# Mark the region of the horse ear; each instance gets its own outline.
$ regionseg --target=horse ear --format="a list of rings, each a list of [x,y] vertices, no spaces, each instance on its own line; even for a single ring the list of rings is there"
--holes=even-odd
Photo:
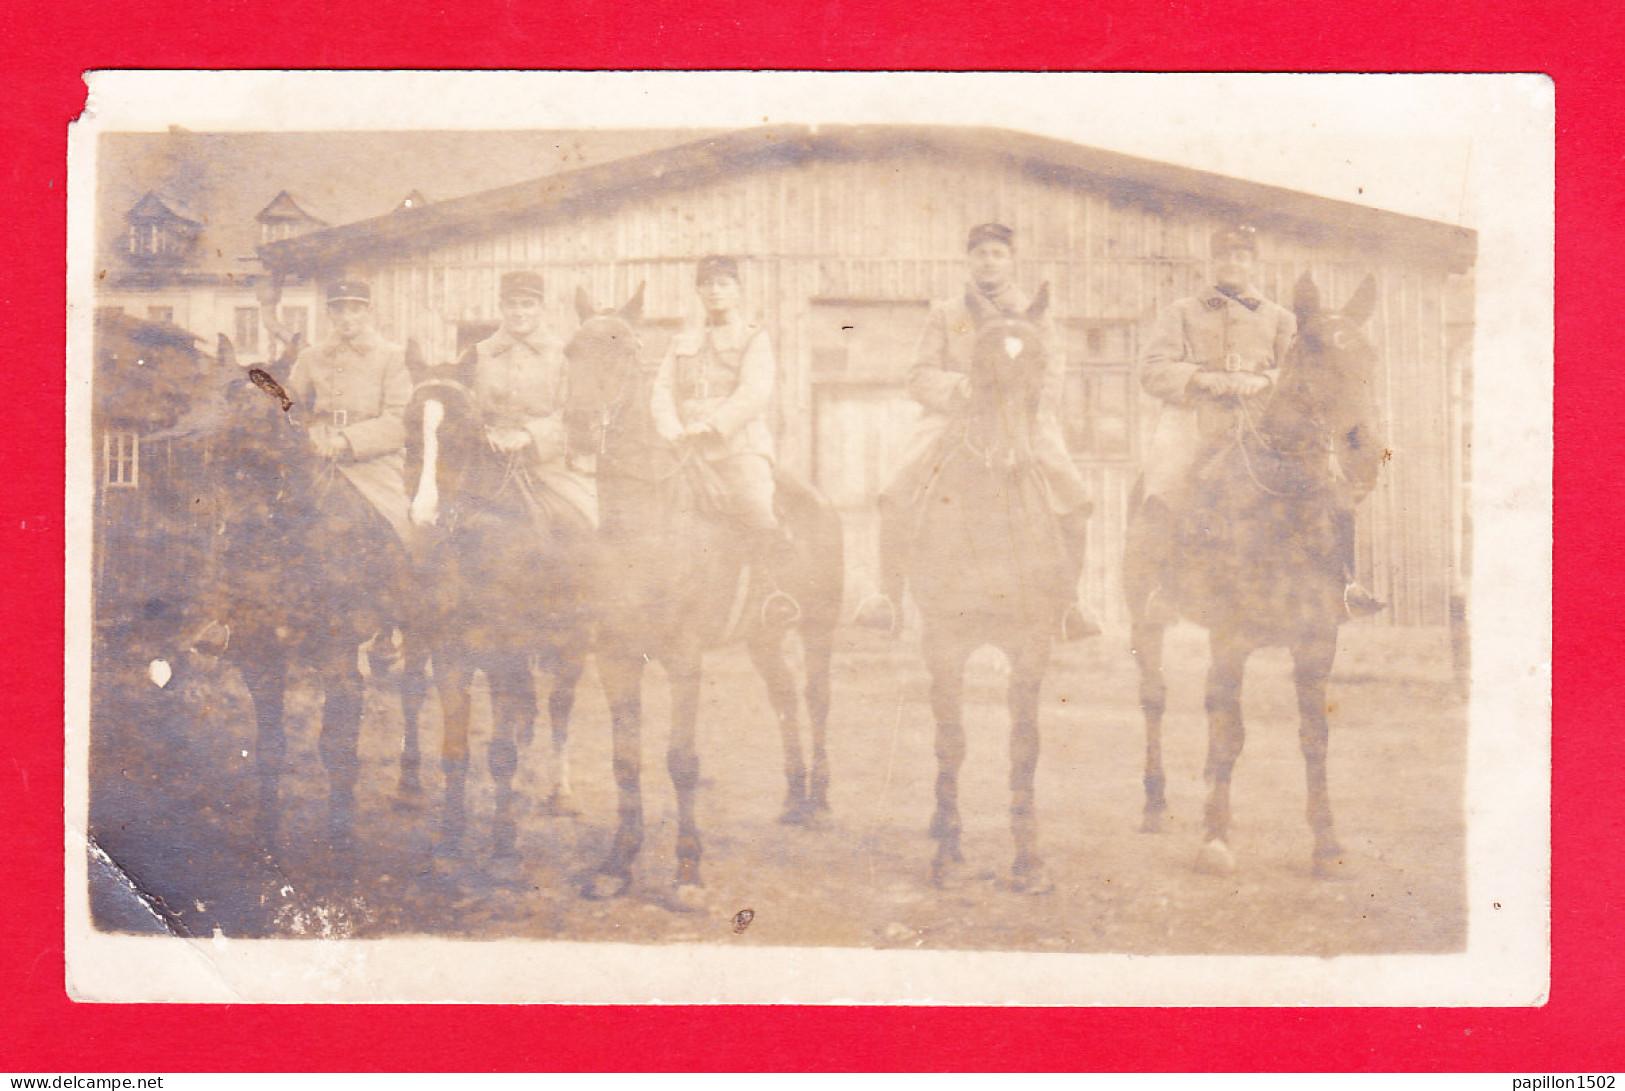
[[[575,308],[579,321],[584,322],[595,316],[596,310],[590,298],[582,287],[578,285],[575,292]]]
[[[617,312],[620,317],[630,324],[635,325],[641,318],[643,313],[646,282],[641,282],[630,299]]]
[[[1300,276],[1294,287],[1292,308],[1300,328],[1306,325],[1309,319],[1320,313],[1321,301],[1320,292],[1313,279],[1312,274],[1306,271]]]
[[[1368,273],[1354,294],[1342,310],[1343,316],[1358,325],[1367,321],[1375,311],[1377,299],[1377,287],[1374,275]]]
[[[1036,323],[1040,322],[1048,308],[1050,300],[1050,287],[1049,282],[1045,280],[1040,286],[1033,300],[1025,313],[1025,317],[1031,322]]]
[[[218,335],[216,355],[220,364],[229,368],[234,368],[238,366],[235,348],[233,343],[227,335],[222,333]]]

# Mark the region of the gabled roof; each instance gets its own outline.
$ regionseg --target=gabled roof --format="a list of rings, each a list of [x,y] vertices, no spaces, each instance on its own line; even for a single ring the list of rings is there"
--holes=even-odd
[[[326,226],[329,222],[310,210],[310,202],[308,198],[303,201],[297,199],[286,190],[282,190],[268,205],[255,215],[255,220],[262,223],[289,220],[305,222]]]
[[[243,282],[261,271],[255,252],[262,230],[256,217],[284,193],[303,211],[333,225],[386,214],[412,189],[447,198],[636,154],[691,139],[696,131],[665,130],[420,132],[194,132],[176,128],[165,132],[102,133],[97,144],[97,269],[108,274],[98,282],[108,289],[130,282],[144,286],[153,274],[133,260],[126,245],[127,215],[150,193],[158,193],[164,206],[202,225],[197,244],[183,266],[165,272],[166,280]]]
[[[1001,129],[896,125],[820,126],[778,125],[737,131],[492,189],[418,209],[381,216],[261,246],[262,261],[282,271],[307,275],[358,258],[419,251],[469,234],[500,230],[516,222],[554,219],[651,193],[691,189],[745,173],[817,160],[870,160],[888,155],[1003,162],[1039,180],[1105,192],[1116,199],[1160,211],[1195,206],[1218,216],[1243,218],[1261,229],[1295,235],[1311,242],[1336,240],[1460,272],[1472,266],[1476,255],[1476,233],[1465,228],[1059,140]]]
[[[126,218],[132,222],[146,222],[165,221],[176,222],[197,230],[203,227],[202,222],[186,203],[155,191],[148,191],[128,212]]]

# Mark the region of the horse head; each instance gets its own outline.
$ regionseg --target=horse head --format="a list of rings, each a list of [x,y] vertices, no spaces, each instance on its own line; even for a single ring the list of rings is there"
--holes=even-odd
[[[645,286],[641,284],[629,300],[618,308],[598,310],[583,289],[577,288],[575,304],[581,323],[564,348],[568,369],[568,393],[565,414],[571,448],[588,452],[603,452],[609,427],[627,401],[639,390],[641,381],[640,352],[641,343],[636,326],[642,315]]]
[[[1288,355],[1281,382],[1260,427],[1283,449],[1318,453],[1329,450],[1334,462],[1333,473],[1345,479],[1358,500],[1372,489],[1385,452],[1375,433],[1376,408],[1373,391],[1377,354],[1363,327],[1375,310],[1377,293],[1375,277],[1368,275],[1340,310],[1323,308],[1319,289],[1308,272],[1295,285],[1293,307],[1298,323],[1297,336]]]
[[[413,524],[423,529],[440,523],[444,508],[461,495],[468,470],[489,453],[473,392],[455,376],[454,366],[423,372],[426,376],[415,384],[413,396],[405,412],[405,453],[404,480],[411,497],[409,514]]]
[[[1025,461],[1031,458],[1032,430],[1041,399],[1048,362],[1048,347],[1043,322],[1049,303],[1049,285],[1044,283],[1023,315],[998,312],[973,292],[967,295],[977,326],[971,357],[966,439],[990,453],[999,452],[1009,459]]]

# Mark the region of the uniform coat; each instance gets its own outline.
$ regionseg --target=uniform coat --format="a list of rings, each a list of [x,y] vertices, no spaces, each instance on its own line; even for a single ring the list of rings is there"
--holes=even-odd
[[[1190,477],[1200,459],[1232,438],[1245,423],[1234,395],[1215,395],[1189,388],[1191,379],[1200,371],[1260,373],[1270,379],[1270,387],[1245,400],[1245,410],[1255,422],[1269,397],[1297,327],[1291,311],[1265,300],[1252,287],[1231,297],[1212,287],[1200,295],[1178,300],[1159,316],[1143,354],[1142,385],[1160,404],[1145,458],[1145,493],[1176,506],[1187,500]]]
[[[901,466],[881,496],[895,506],[911,507],[931,479],[943,455],[942,437],[968,407],[971,361],[979,321],[995,312],[1020,315],[1031,305],[1026,295],[1012,285],[990,299],[973,284],[968,284],[963,295],[932,304],[908,377],[908,392],[925,410],[905,450]],[[1059,515],[1089,509],[1087,490],[1067,450],[1060,425],[1060,407],[1065,375],[1065,358],[1052,320],[1046,316],[1041,326],[1046,342],[1047,369],[1035,435],[1035,453],[1053,510]]]
[[[350,451],[337,460],[337,466],[364,497],[383,515],[403,541],[410,544],[413,537],[408,517],[408,501],[404,484],[404,412],[414,390],[401,346],[386,340],[375,331],[367,330],[349,341],[335,335],[301,352],[289,376],[289,393],[296,403],[306,407],[309,422],[326,426],[346,440]]]
[[[778,525],[772,509],[774,444],[765,416],[772,402],[776,365],[767,333],[759,327],[739,320],[681,332],[674,337],[653,384],[651,411],[658,433],[674,443],[689,425],[706,422],[715,427],[721,439],[701,445],[700,451],[717,472],[747,525],[766,530]]]
[[[570,506],[596,528],[599,519],[595,479],[570,466],[567,431],[563,419],[567,388],[567,374],[562,342],[548,330],[540,328],[527,338],[517,338],[505,328],[471,348],[464,362],[484,423],[489,427],[522,429],[532,441],[521,450],[525,465],[537,483]]]

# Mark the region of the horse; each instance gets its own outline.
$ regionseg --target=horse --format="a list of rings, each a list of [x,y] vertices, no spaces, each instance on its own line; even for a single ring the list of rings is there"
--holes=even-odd
[[[493,731],[487,763],[496,791],[491,843],[498,859],[516,854],[516,804],[512,782],[518,768],[519,748],[531,742],[537,709],[533,656],[551,668],[554,683],[548,701],[554,748],[553,785],[544,807],[552,814],[572,813],[563,741],[590,643],[591,621],[586,595],[592,550],[590,531],[575,532],[527,465],[525,452],[498,453],[489,443],[469,375],[453,368],[419,376],[407,414],[406,482],[412,494],[410,515],[420,537],[413,627],[430,652],[443,715],[441,762],[446,786],[435,854],[446,857],[461,853],[465,830],[471,678],[476,668],[485,672],[491,692]],[[416,767],[418,748],[415,718],[409,716],[402,761],[404,777]]]
[[[408,554],[399,536],[332,462],[314,457],[305,440],[305,412],[283,388],[301,341],[296,337],[281,358],[253,368],[239,366],[232,341],[220,336],[215,382],[198,391],[188,412],[162,438],[182,440],[206,469],[200,485],[211,493],[215,518],[213,548],[221,563],[196,606],[209,621],[192,641],[193,647],[236,666],[252,700],[256,724],[255,767],[260,782],[256,829],[267,851],[274,853],[281,819],[279,788],[286,761],[283,699],[293,664],[312,666],[324,694],[318,750],[328,775],[328,846],[337,853],[350,851],[353,836],[363,684],[359,661],[363,644],[388,631],[405,614]],[[171,668],[154,663],[155,683]]]
[[[922,616],[922,651],[930,677],[930,702],[936,724],[936,801],[928,832],[938,843],[930,874],[934,885],[953,888],[964,880],[957,778],[967,752],[962,710],[964,669],[971,654],[987,644],[1002,649],[1010,665],[1007,699],[1011,722],[1011,823],[1015,846],[1011,885],[1018,892],[1040,894],[1053,888],[1037,850],[1034,782],[1040,744],[1038,709],[1040,688],[1048,666],[1051,640],[1074,593],[1062,529],[1052,512],[1033,452],[1033,438],[1043,390],[1048,356],[1041,323],[1049,302],[1048,284],[1043,285],[1025,314],[989,316],[977,329],[969,375],[970,393],[966,410],[942,436],[936,473],[921,495],[908,575]]]
[[[628,891],[643,835],[641,786],[641,683],[645,662],[658,658],[665,668],[673,700],[667,767],[678,801],[676,897],[684,909],[699,901],[702,844],[694,806],[700,770],[695,727],[704,649],[742,638],[776,712],[782,740],[787,788],[780,819],[787,824],[810,824],[828,805],[829,766],[825,743],[832,644],[844,584],[843,537],[840,519],[826,498],[782,472],[775,475],[777,509],[795,544],[794,554],[773,573],[779,587],[800,602],[800,620],[762,610],[764,579],[741,572],[741,533],[726,519],[703,510],[702,468],[657,435],[650,410],[652,377],[642,373],[636,324],[642,315],[643,287],[621,308],[599,311],[580,289],[575,300],[581,324],[564,349],[570,366],[568,416],[588,433],[596,461],[601,511],[602,576],[594,596],[599,626],[595,657],[611,710],[614,775],[618,790],[618,823],[611,850],[582,886],[587,898],[617,897]],[[810,768],[803,755],[794,679],[784,654],[790,629],[799,628],[806,675],[805,697],[811,732]]]
[[[1147,727],[1143,831],[1157,832],[1166,806],[1160,736],[1167,693],[1161,663],[1166,619],[1146,617],[1146,600],[1153,586],[1183,616],[1207,629],[1211,653],[1205,700],[1209,738],[1205,775],[1208,787],[1198,868],[1226,874],[1237,866],[1229,842],[1231,776],[1242,749],[1241,687],[1246,660],[1259,647],[1286,646],[1292,655],[1307,786],[1307,817],[1313,835],[1312,870],[1324,878],[1340,871],[1342,854],[1334,829],[1327,784],[1327,684],[1337,650],[1339,625],[1350,616],[1335,521],[1373,489],[1385,450],[1373,434],[1372,384],[1376,353],[1360,329],[1376,307],[1376,281],[1369,275],[1339,312],[1322,309],[1319,290],[1307,272],[1296,284],[1293,305],[1299,330],[1283,364],[1276,391],[1256,420],[1239,405],[1237,435],[1199,459],[1189,509],[1177,522],[1180,560],[1172,573],[1153,572],[1134,543],[1145,533],[1139,502],[1130,523],[1124,575],[1132,622],[1131,647],[1140,671],[1140,700]]]

